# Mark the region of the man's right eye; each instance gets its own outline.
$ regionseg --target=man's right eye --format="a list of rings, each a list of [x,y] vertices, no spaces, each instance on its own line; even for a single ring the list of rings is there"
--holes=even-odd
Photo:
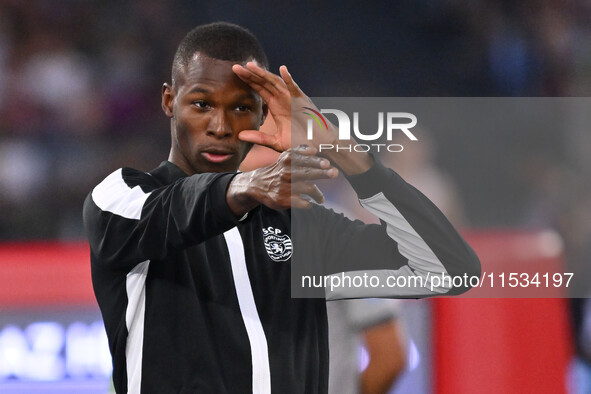
[[[209,104],[205,101],[203,100],[192,101],[192,105],[200,109],[205,109],[209,108]]]

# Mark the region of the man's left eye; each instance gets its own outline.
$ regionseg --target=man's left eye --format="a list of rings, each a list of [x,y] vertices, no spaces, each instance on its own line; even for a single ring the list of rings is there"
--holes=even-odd
[[[242,112],[246,112],[251,110],[251,107],[246,105],[241,105],[236,107],[237,111]]]

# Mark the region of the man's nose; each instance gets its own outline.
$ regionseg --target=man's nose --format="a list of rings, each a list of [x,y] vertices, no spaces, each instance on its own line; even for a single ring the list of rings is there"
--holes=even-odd
[[[220,138],[224,138],[232,135],[232,130],[231,125],[224,111],[220,110],[212,112],[207,131],[207,134],[213,137]]]

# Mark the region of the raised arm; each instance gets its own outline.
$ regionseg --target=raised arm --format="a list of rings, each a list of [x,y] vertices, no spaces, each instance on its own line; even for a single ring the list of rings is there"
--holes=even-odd
[[[329,273],[363,271],[379,277],[384,287],[364,289],[338,289],[328,294],[328,298],[391,297],[418,297],[441,294],[459,294],[470,288],[469,280],[452,282],[453,277],[465,277],[480,276],[480,261],[472,249],[436,206],[418,190],[406,182],[395,172],[376,162],[366,173],[350,176],[348,180],[356,192],[362,206],[380,219],[382,225],[366,225],[340,218],[332,225],[343,229],[347,235],[345,240],[330,238],[326,242],[338,250],[337,244],[344,244],[336,258],[330,258]]]
[[[150,174],[127,168],[123,168],[114,172],[93,189],[85,201],[83,215],[92,253],[100,263],[128,270],[140,262],[150,259],[160,259],[168,255],[174,250],[180,250],[222,233],[237,224],[238,220],[225,202],[226,191],[229,183],[235,174],[222,173],[218,174],[210,173],[200,174],[182,178],[167,186],[161,186]]]
[[[367,153],[342,150],[330,150],[322,155],[344,172],[357,194],[363,206],[381,219],[382,226],[369,226],[330,214],[326,214],[326,210],[314,209],[298,218],[298,214],[292,215],[296,229],[303,226],[305,233],[314,225],[322,225],[313,234],[320,234],[320,238],[312,241],[326,244],[322,260],[327,274],[358,269],[373,269],[372,274],[380,275],[385,286],[369,291],[364,288],[358,290],[334,291],[328,294],[328,298],[352,298],[377,296],[388,297],[418,297],[437,294],[456,294],[467,290],[469,286],[452,286],[449,279],[455,276],[480,276],[480,263],[474,252],[435,205],[419,191],[407,183],[395,172],[384,167]],[[291,111],[293,106],[310,106],[314,105],[293,80],[286,67],[282,66],[278,76],[249,62],[245,67],[237,65],[233,67],[234,72],[260,94],[267,103],[278,129],[273,133],[264,133],[254,130],[242,131],[240,139],[268,146],[280,151],[291,143],[305,141],[313,146],[323,143],[333,144],[338,138],[335,125],[328,123],[328,132],[314,133],[314,140],[306,140],[306,118],[297,111]],[[387,286],[385,282],[388,277],[402,277],[420,282],[421,286],[397,288]]]

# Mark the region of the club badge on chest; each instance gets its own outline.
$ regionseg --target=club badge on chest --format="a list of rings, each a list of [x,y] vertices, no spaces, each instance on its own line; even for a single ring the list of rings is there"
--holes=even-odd
[[[282,234],[282,231],[273,227],[262,228],[263,234],[263,238],[266,250],[270,258],[274,261],[279,262],[288,260],[291,257],[293,249],[291,238],[286,234]]]

